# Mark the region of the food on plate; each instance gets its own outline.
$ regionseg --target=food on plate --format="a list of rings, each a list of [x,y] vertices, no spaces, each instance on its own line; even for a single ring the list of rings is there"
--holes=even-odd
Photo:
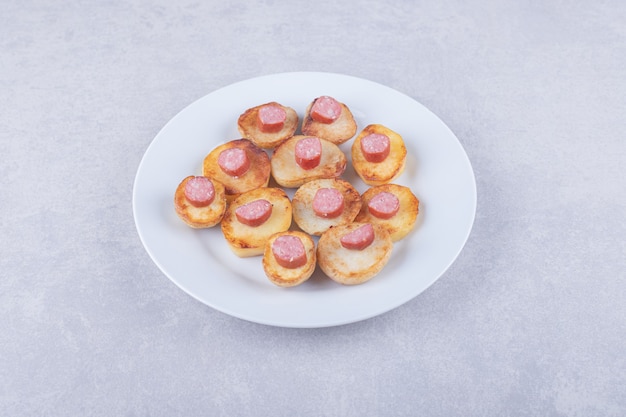
[[[214,179],[222,183],[225,187],[227,199],[231,200],[238,194],[268,185],[271,173],[270,160],[266,152],[248,139],[243,139],[232,140],[216,147],[203,159],[203,175]]]
[[[329,96],[320,96],[313,100],[306,108],[301,130],[303,135],[316,136],[325,139],[338,145],[343,143],[352,138],[355,134],[357,130],[357,124],[349,108],[344,104]]]
[[[285,231],[290,228],[292,220],[292,206],[288,196],[282,189],[270,187],[262,187],[240,194],[230,202],[221,222],[222,233],[232,251],[239,257],[249,257],[263,254],[264,247],[270,236],[276,233]]]
[[[243,137],[249,139],[258,146],[265,149],[269,149],[273,148],[282,141],[294,135],[299,123],[298,115],[294,109],[283,105],[277,102],[270,102],[247,109],[238,119],[238,130]]]
[[[262,260],[262,264],[265,274],[272,283],[282,287],[290,287],[298,285],[306,281],[313,273],[316,267],[316,253],[314,240],[306,233],[299,231],[285,231],[276,233],[269,238],[265,246]]]
[[[368,189],[362,194],[362,204],[361,209],[355,220],[358,222],[368,222],[376,224],[380,224],[387,228],[394,242],[401,240],[414,228],[419,211],[419,200],[413,193],[409,187],[396,184],[383,184],[385,185],[375,186]]]
[[[174,202],[175,210],[178,216],[188,225],[194,228],[207,228],[212,227],[220,222],[224,214],[227,205],[224,186],[219,182],[203,176],[188,176],[182,180],[175,191]]]
[[[314,136],[296,135],[280,143],[274,150],[270,161],[272,178],[281,186],[288,188],[296,188],[308,181],[321,178],[335,178],[341,176],[345,171],[347,164],[347,157],[338,146],[331,142]]]
[[[363,222],[355,222],[330,228],[320,236],[317,246],[317,261],[322,271],[333,280],[341,284],[350,285],[360,284],[370,280],[381,271],[388,262],[392,254],[393,244],[391,237],[387,229],[380,224]]]
[[[404,238],[416,225],[420,202],[409,187],[391,183],[404,171],[407,152],[402,136],[382,124],[369,124],[357,135],[351,146],[351,162],[358,177],[371,187],[362,194],[349,182],[342,177],[349,161],[340,145],[355,136],[357,127],[354,117],[346,105],[329,96],[320,96],[307,106],[300,134],[296,134],[299,119],[294,109],[273,101],[248,109],[238,118],[238,128],[243,137],[216,146],[203,160],[202,176],[189,176],[180,183],[175,192],[175,206],[178,216],[193,228],[212,227],[221,223],[222,234],[232,252],[239,257],[262,256],[261,264],[268,279],[277,286],[288,287],[299,285],[309,279],[317,266],[331,279],[345,285],[361,284],[371,279],[381,271],[390,260],[394,243]],[[286,192],[286,188],[296,188],[291,200]],[[274,179],[276,186],[270,186],[270,178]]]
[[[370,124],[363,129],[357,136],[352,144],[351,150],[352,164],[356,172],[365,183],[372,186],[389,183],[396,179],[404,170],[406,162],[407,151],[402,136],[385,126],[380,124]]]
[[[292,197],[293,217],[294,221],[302,230],[312,235],[319,236],[331,227],[351,223],[360,211],[362,203],[361,195],[349,182],[342,179],[334,178],[332,179],[318,179],[307,182],[298,188]]]

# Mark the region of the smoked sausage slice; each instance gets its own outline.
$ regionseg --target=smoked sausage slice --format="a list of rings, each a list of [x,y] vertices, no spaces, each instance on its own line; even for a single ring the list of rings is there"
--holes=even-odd
[[[375,233],[373,227],[370,223],[367,223],[350,232],[344,235],[340,238],[340,242],[343,247],[347,249],[356,250],[362,250],[366,248],[373,242],[375,237]]]
[[[270,218],[272,211],[272,205],[268,200],[262,199],[258,199],[243,205],[235,209],[235,214],[240,223],[253,227],[259,226]]]
[[[399,210],[400,206],[400,202],[397,196],[392,193],[386,191],[382,191],[371,198],[371,199],[368,203],[369,212],[374,216],[381,219],[391,219]]]
[[[185,185],[184,192],[185,197],[189,202],[192,205],[196,207],[205,207],[211,204],[215,197],[215,188],[211,180],[203,176],[196,176],[188,180]]]
[[[286,268],[292,269],[300,267],[306,264],[307,261],[306,250],[300,238],[292,235],[281,235],[272,242],[271,250],[278,264]]]
[[[233,177],[239,177],[246,173],[250,167],[250,160],[245,150],[238,148],[230,148],[221,152],[218,157],[218,164],[222,171]]]
[[[360,145],[364,158],[369,162],[376,163],[384,161],[390,152],[390,142],[389,137],[383,134],[373,133],[362,138]]]
[[[257,125],[262,132],[271,133],[279,132],[283,127],[285,123],[287,115],[286,111],[278,104],[266,104],[258,109]]]
[[[334,218],[340,216],[344,209],[344,197],[340,191],[334,188],[319,188],[315,194],[312,203],[312,207],[315,214],[320,217],[327,218]]]
[[[314,102],[311,108],[310,115],[313,120],[317,122],[328,124],[332,123],[340,117],[342,110],[340,103],[330,96],[319,96]]]
[[[294,150],[296,162],[302,169],[309,170],[315,168],[320,164],[322,153],[322,145],[320,139],[316,137],[307,137],[300,139],[296,142]]]

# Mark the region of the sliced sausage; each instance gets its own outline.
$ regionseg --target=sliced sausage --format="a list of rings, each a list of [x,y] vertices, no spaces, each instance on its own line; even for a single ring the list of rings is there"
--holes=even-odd
[[[400,202],[397,196],[392,193],[385,191],[383,191],[372,197],[368,203],[369,212],[374,216],[381,219],[391,219],[399,210],[400,206]]]
[[[286,268],[292,269],[300,267],[306,264],[307,260],[306,251],[304,245],[299,237],[290,235],[283,235],[276,238],[272,243],[271,249],[278,264]]]
[[[223,172],[233,177],[238,177],[246,173],[250,167],[250,160],[245,150],[238,148],[227,148],[218,155],[218,164]]]
[[[350,232],[344,235],[340,238],[340,242],[343,247],[347,249],[356,250],[362,250],[369,246],[374,240],[375,236],[374,230],[372,224],[367,223]]]
[[[191,178],[185,183],[184,194],[189,203],[196,207],[205,207],[211,204],[215,197],[215,188],[211,180],[203,176],[196,176]]]
[[[390,152],[390,142],[389,137],[383,134],[373,133],[362,138],[360,144],[364,158],[369,162],[376,163],[384,161]]]
[[[270,218],[272,211],[272,205],[268,200],[262,199],[258,199],[245,204],[235,209],[235,214],[240,223],[253,227],[259,226]]]
[[[317,216],[325,218],[334,218],[340,216],[344,209],[344,197],[339,190],[332,188],[319,188],[316,192],[313,199],[312,206],[314,212]]]
[[[295,160],[300,167],[306,170],[312,169],[318,166],[321,160],[322,150],[322,145],[320,139],[316,137],[306,137],[297,141],[295,145]]]
[[[315,99],[310,111],[310,115],[313,120],[317,122],[328,124],[332,123],[340,117],[342,110],[340,103],[330,96],[322,96]]]
[[[287,115],[282,106],[273,103],[271,104],[263,105],[258,109],[257,125],[262,132],[271,133],[279,132],[283,128]]]

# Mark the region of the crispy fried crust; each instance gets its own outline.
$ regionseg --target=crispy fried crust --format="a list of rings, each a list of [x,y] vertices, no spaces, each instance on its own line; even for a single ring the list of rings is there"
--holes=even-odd
[[[265,149],[272,149],[282,141],[294,135],[299,123],[298,115],[294,109],[280,104],[276,102],[271,102],[256,106],[245,111],[238,119],[238,129],[242,137],[249,139],[258,146]],[[268,104],[273,104],[281,106],[286,111],[286,119],[283,127],[280,131],[273,133],[266,133],[260,130],[257,125],[257,117],[259,109],[263,106]]]
[[[397,178],[404,170],[406,161],[407,151],[403,139],[399,134],[384,126],[379,124],[370,124],[363,129],[355,139],[351,147],[352,164],[356,172],[365,183],[372,186],[385,184],[390,182]],[[390,138],[390,153],[384,161],[376,163],[368,162],[363,155],[361,148],[361,139],[372,133],[384,134]]]
[[[345,104],[340,103],[342,110],[340,117],[332,123],[328,124],[315,121],[310,117],[310,112],[313,102],[311,102],[306,109],[301,130],[303,135],[314,136],[325,139],[338,145],[347,141],[355,135],[357,130],[357,124],[349,108]]]
[[[359,222],[369,222],[375,224],[380,224],[387,228],[394,242],[401,240],[415,227],[416,221],[419,211],[419,200],[408,187],[403,186],[396,184],[386,184],[372,187],[365,191],[362,196],[362,206],[360,211],[355,220]],[[369,201],[380,192],[389,192],[395,195],[398,199],[400,203],[400,207],[397,213],[389,219],[381,219],[371,214],[368,208]]]
[[[288,230],[291,225],[292,217],[292,206],[288,196],[284,191],[278,188],[262,187],[241,194],[232,201],[227,208],[221,223],[222,233],[232,251],[239,257],[249,257],[263,254],[265,245],[270,236],[276,233]],[[272,203],[272,212],[268,220],[259,226],[252,227],[239,222],[235,213],[236,208],[259,199],[264,199]]]
[[[324,273],[336,282],[347,285],[361,284],[371,279],[381,271],[390,259],[393,247],[393,242],[386,228],[378,224],[372,224],[375,234],[374,241],[366,248],[362,250],[352,250],[344,248],[339,241],[342,236],[358,228],[364,224],[355,222],[349,224],[331,228],[322,234],[319,239],[317,249],[317,258],[318,264]]]
[[[298,285],[306,281],[313,273],[316,267],[316,250],[314,241],[308,234],[298,231],[286,231],[277,233],[271,236],[265,245],[262,263],[264,271],[269,280],[275,284],[282,287],[290,287]],[[299,237],[305,247],[307,262],[302,266],[295,268],[286,268],[278,264],[273,254],[271,247],[273,241],[281,235],[290,235]]]
[[[308,182],[299,187],[294,194],[292,201],[293,211],[293,218],[296,224],[304,231],[312,235],[319,236],[331,227],[350,223],[354,220],[361,208],[361,196],[357,190],[347,181],[340,179],[316,179]],[[312,205],[313,200],[316,193],[320,188],[333,188],[339,190],[344,198],[344,208],[342,213],[338,217],[332,218],[324,218],[317,216],[313,210]]]
[[[296,188],[309,181],[314,179],[327,178],[336,178],[343,174],[347,165],[347,159],[345,155],[338,146],[324,139],[320,139],[322,146],[322,152],[320,164],[316,167],[308,170],[304,169],[298,165],[295,159],[295,147],[298,140],[308,137],[303,135],[297,135],[282,142],[275,148],[270,162],[272,175],[274,179],[280,186],[288,188]]]
[[[214,148],[205,158],[203,162],[203,175],[215,179],[225,185],[227,199],[230,201],[237,195],[260,187],[264,187],[268,185],[271,172],[270,161],[269,157],[266,152],[247,139],[243,138],[227,142]],[[217,161],[220,153],[227,149],[236,147],[245,150],[251,163],[250,169],[245,173],[238,177],[233,177],[223,172]]]
[[[194,228],[209,228],[218,224],[222,219],[226,209],[227,205],[224,186],[216,180],[211,179],[215,190],[215,198],[208,206],[202,207],[196,207],[189,202],[185,195],[185,184],[195,176],[188,176],[182,180],[175,191],[174,200],[175,211],[180,218],[188,225]]]

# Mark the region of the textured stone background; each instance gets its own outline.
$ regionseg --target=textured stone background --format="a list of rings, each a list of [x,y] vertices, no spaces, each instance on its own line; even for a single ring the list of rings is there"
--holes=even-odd
[[[622,1],[347,1],[67,1],[3,0],[0,16],[0,237],[0,414],[7,416],[470,416],[626,416],[626,171],[626,4]],[[473,232],[458,260],[438,282],[414,300],[382,316],[351,325],[325,329],[299,330],[268,327],[232,318],[199,303],[173,285],[152,262],[140,242],[133,220],[131,199],[134,176],[145,149],[164,124],[187,104],[222,86],[258,75],[298,70],[339,72],[368,79],[396,88],[431,108],[456,134],[473,162],[478,188],[478,208]]]

